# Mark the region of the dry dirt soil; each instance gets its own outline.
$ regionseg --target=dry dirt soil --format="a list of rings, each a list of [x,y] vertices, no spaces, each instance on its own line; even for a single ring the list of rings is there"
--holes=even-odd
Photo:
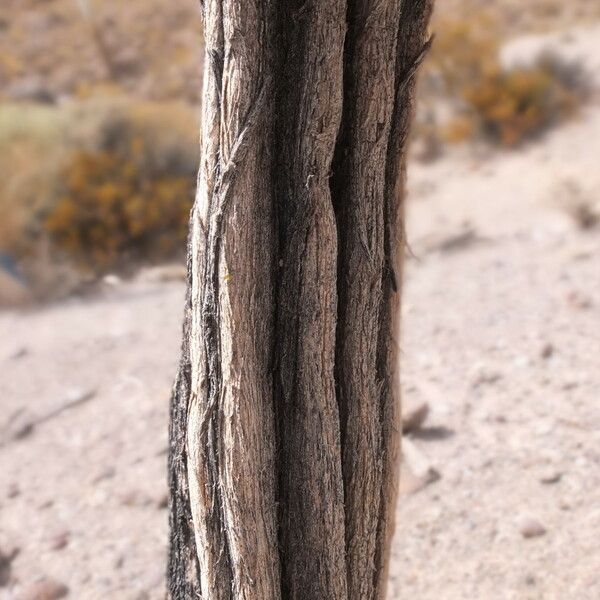
[[[410,440],[441,476],[424,487],[407,491],[400,497],[391,571],[390,598],[428,600],[598,600],[600,591],[600,229],[581,229],[575,217],[596,204],[600,195],[600,104],[592,100],[577,118],[520,151],[496,153],[470,148],[452,150],[433,164],[411,164],[408,230],[412,253],[407,262],[402,362],[405,401],[427,401],[431,414]],[[181,281],[165,281],[168,270],[125,282],[111,278],[93,295],[31,310],[0,310],[0,599],[49,598],[33,594],[31,585],[43,578],[54,580],[54,591],[78,599],[162,599],[167,529],[165,470],[166,464],[168,396],[177,361],[184,289]],[[600,54],[598,29],[571,33],[568,44],[595,44],[594,61]]]

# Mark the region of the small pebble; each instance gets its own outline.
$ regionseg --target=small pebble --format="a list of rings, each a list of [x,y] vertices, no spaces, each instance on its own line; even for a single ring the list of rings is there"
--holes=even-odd
[[[16,600],[57,600],[66,597],[69,592],[68,587],[62,583],[52,579],[48,578],[32,584],[26,585],[16,597]]]
[[[472,387],[475,388],[479,387],[483,385],[489,385],[493,384],[497,382],[502,378],[502,374],[498,372],[492,371],[482,371],[476,375],[473,379],[472,383]]]
[[[421,428],[427,417],[429,412],[429,406],[427,402],[423,401],[418,402],[414,401],[412,402],[407,402],[406,406],[403,406],[402,413],[402,430],[404,434]]]
[[[49,549],[56,551],[64,549],[69,543],[70,537],[70,533],[67,531],[62,531],[57,533],[50,538],[49,545]]]
[[[108,274],[103,277],[102,282],[108,286],[118,286],[122,283],[122,279],[117,275],[113,274]]]
[[[158,509],[165,509],[168,507],[168,503],[169,499],[168,495],[166,492],[160,496],[159,497],[156,504]]]
[[[12,575],[11,563],[18,554],[20,550],[18,547],[0,547],[0,587],[6,586],[10,583]]]
[[[141,492],[137,490],[131,490],[124,493],[120,496],[120,501],[121,505],[131,507],[138,507],[147,506],[152,503],[152,499],[147,496]]]
[[[17,360],[24,357],[28,354],[28,349],[25,347],[20,347],[16,349],[9,355],[9,359],[13,360]]]
[[[592,307],[592,302],[590,298],[576,291],[571,291],[567,297],[567,301],[570,306],[575,309],[582,310],[588,309]]]
[[[17,483],[13,482],[13,483],[9,484],[7,491],[7,498],[12,499],[17,498],[20,494],[20,489]]]
[[[114,478],[116,474],[116,469],[113,467],[108,467],[100,472],[94,479],[93,482],[95,484],[105,480]]]
[[[519,530],[521,534],[525,539],[529,539],[542,536],[546,534],[546,529],[538,520],[531,518],[526,518],[521,521],[519,526]]]
[[[549,485],[557,483],[561,480],[562,476],[562,472],[550,470],[540,476],[540,482],[543,484]]]

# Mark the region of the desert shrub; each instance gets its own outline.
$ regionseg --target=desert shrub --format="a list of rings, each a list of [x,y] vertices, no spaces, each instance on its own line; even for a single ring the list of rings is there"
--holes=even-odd
[[[163,107],[142,105],[120,107],[100,122],[93,147],[75,152],[63,168],[60,197],[44,218],[44,229],[58,248],[86,267],[99,271],[169,258],[183,253],[189,213],[193,197],[197,156],[195,124],[185,119],[190,113],[177,113],[179,109],[172,107],[170,112]]]
[[[537,135],[569,116],[586,95],[585,75],[577,64],[570,63],[553,54],[542,54],[532,65],[503,68],[499,59],[502,33],[490,12],[478,11],[466,19],[439,18],[435,25],[436,37],[430,58],[426,65],[422,85],[423,96],[431,98],[427,111],[436,113],[439,136],[449,142],[460,142],[479,137],[510,148]]]
[[[496,27],[496,22],[492,15],[484,11],[479,11],[466,18],[438,18],[434,25],[435,37],[432,49],[424,68],[424,79],[430,79],[432,88],[438,87],[437,92],[448,98],[459,97],[465,87],[480,79],[486,74],[496,70],[500,43],[500,35]],[[427,91],[435,93],[435,88]]]
[[[475,125],[472,118],[466,115],[453,117],[448,124],[447,123],[442,132],[442,139],[453,144],[461,143],[472,139],[475,135]]]
[[[127,157],[131,157],[145,174],[167,174],[194,178],[197,168],[199,149],[199,137],[197,121],[193,111],[183,104],[171,103],[128,103],[117,105],[105,112],[98,124],[94,137],[94,148]]]
[[[34,105],[20,105],[7,103],[0,105],[0,251],[16,257],[26,254],[32,251],[36,230],[36,215],[53,201],[56,183],[58,179],[61,163],[66,151],[65,142],[65,133],[67,125],[65,114],[53,107]]]
[[[486,136],[506,146],[513,146],[543,131],[553,124],[571,113],[577,105],[577,97],[542,63],[530,68],[516,68],[506,71],[499,69],[464,89],[464,98],[475,121]]]
[[[0,104],[0,251],[10,256],[21,265],[85,265],[92,273],[126,266],[127,261],[159,261],[183,253],[187,217],[195,184],[198,155],[197,120],[193,110],[179,103],[145,103],[120,97],[54,106]],[[39,269],[29,269],[32,280],[39,278]]]

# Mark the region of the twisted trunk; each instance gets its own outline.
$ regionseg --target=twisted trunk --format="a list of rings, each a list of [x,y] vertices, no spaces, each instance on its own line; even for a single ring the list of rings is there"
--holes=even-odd
[[[432,0],[289,0],[277,3],[266,0],[204,0],[203,9],[206,42],[201,162],[197,197],[190,223],[188,290],[181,364],[171,404],[169,597],[174,599],[233,600],[372,600],[384,598],[395,498],[399,414],[396,384],[396,341],[402,245],[404,156],[413,102],[414,75],[427,47],[425,38]]]

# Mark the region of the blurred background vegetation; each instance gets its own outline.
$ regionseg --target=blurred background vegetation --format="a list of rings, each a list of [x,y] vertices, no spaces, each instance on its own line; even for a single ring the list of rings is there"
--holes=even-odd
[[[39,299],[64,295],[108,272],[129,273],[142,264],[176,260],[183,256],[188,212],[193,199],[198,151],[198,119],[201,88],[202,33],[198,6],[191,0],[103,0],[2,0],[0,10],[0,264],[27,285]],[[475,149],[506,151],[535,140],[551,127],[573,116],[588,94],[585,77],[578,64],[548,53],[525,65],[502,59],[506,41],[524,31],[552,30],[599,16],[600,4],[592,1],[534,0],[526,12],[521,9],[523,1],[440,0],[434,20],[435,43],[421,79],[421,102],[414,133],[414,154],[420,161],[436,160],[451,144],[469,144]]]

